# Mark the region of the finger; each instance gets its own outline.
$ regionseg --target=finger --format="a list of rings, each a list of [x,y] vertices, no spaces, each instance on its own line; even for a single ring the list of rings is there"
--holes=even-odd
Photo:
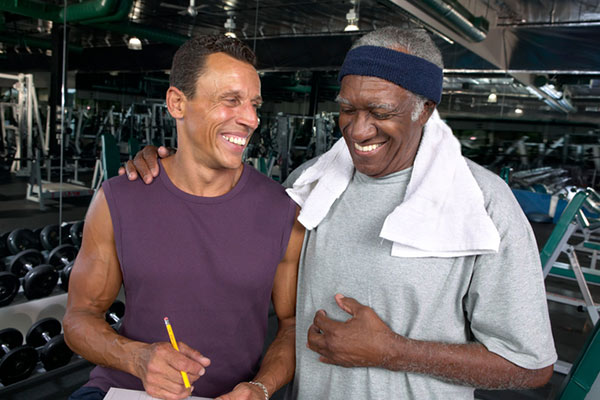
[[[154,177],[152,170],[151,169],[153,165],[157,170],[156,174],[158,174],[158,170],[156,148],[155,146],[148,145],[136,154],[133,160],[134,170],[137,170],[138,174],[141,176],[145,183],[151,183]],[[154,162],[152,161],[152,157],[154,157]]]
[[[196,350],[192,348],[183,342],[178,342],[179,349],[181,353],[201,364],[205,368],[211,365],[211,360]]]
[[[313,322],[313,324],[317,326],[322,332],[326,332],[340,324],[340,322],[330,319],[327,314],[324,310],[320,310],[316,312]]]
[[[124,174],[126,173],[124,172],[126,172],[124,167],[119,167],[118,171],[118,175],[120,176]]]
[[[335,300],[339,307],[347,313],[353,316],[355,316],[359,309],[364,306],[355,299],[354,298],[346,297],[341,294],[335,294]]]
[[[168,148],[164,146],[160,146],[158,149],[158,154],[160,157],[161,158],[165,158],[170,156],[171,155],[175,154],[175,149],[168,147],[170,148]]]
[[[320,331],[320,329],[313,324],[309,328],[307,336],[307,346],[309,349],[318,353],[322,353],[321,352],[325,345],[325,340],[324,336]]]
[[[200,375],[201,376],[205,374],[205,366],[199,362],[194,359],[189,357],[181,352],[177,352],[175,351],[172,357],[167,360],[168,364],[174,369],[178,371],[182,371],[196,375]],[[178,378],[181,379],[181,376]]]
[[[132,181],[137,179],[138,175],[136,169],[132,160],[128,160],[125,165],[125,169],[129,180]]]

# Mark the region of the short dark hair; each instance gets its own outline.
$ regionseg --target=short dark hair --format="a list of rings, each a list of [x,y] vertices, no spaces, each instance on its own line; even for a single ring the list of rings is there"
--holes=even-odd
[[[210,54],[222,52],[236,59],[256,67],[256,57],[253,51],[240,40],[222,35],[206,35],[190,39],[186,42],[178,49],[173,58],[170,76],[170,85],[180,90],[189,98],[193,98],[195,94],[195,90],[197,79],[205,70],[206,59]]]

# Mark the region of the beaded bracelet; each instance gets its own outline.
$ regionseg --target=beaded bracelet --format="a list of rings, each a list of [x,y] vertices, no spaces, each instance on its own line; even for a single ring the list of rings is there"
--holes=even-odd
[[[263,390],[265,396],[265,400],[269,400],[269,396],[267,388],[261,383],[257,381],[250,381],[249,383],[257,386]]]

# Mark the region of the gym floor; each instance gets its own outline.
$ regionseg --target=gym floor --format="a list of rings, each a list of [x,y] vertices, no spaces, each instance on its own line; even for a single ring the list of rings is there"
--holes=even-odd
[[[35,229],[46,225],[59,223],[59,202],[48,201],[46,210],[40,210],[39,204],[25,200],[27,179],[1,174],[0,179],[0,233],[19,228]],[[0,398],[29,400],[44,399],[66,399],[70,393],[85,382],[92,366],[84,360],[74,358],[72,362],[67,366],[49,373],[36,371],[31,378],[7,387],[0,386]],[[559,359],[573,363],[581,349],[592,326],[586,314],[571,307],[550,302],[549,306],[553,332]],[[555,372],[550,382],[545,386],[536,390],[518,391],[476,391],[476,398],[481,399],[552,399],[564,378],[561,374]],[[74,221],[83,219],[90,201],[89,197],[62,199],[62,221]],[[546,286],[555,292],[574,295],[577,291],[577,285],[571,282],[550,277],[546,281]],[[540,250],[552,231],[553,225],[547,224],[532,224]],[[267,341],[272,340],[276,327],[276,319],[271,316]],[[596,302],[600,302],[600,288],[592,285],[591,290]],[[12,320],[0,320],[0,330],[11,326]],[[281,391],[272,397],[279,400],[283,397]]]

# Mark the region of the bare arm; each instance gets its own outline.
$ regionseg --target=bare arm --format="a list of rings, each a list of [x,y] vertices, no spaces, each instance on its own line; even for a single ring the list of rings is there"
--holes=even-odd
[[[116,298],[122,283],[122,276],[114,242],[114,236],[110,214],[104,192],[100,190],[89,208],[84,229],[82,245],[70,277],[67,308],[63,323],[66,342],[74,351],[93,363],[127,372],[141,379],[147,392],[152,395],[167,399],[178,399],[187,397],[191,392],[183,387],[180,369],[189,372],[191,381],[196,381],[210,361],[196,351],[180,342],[180,353],[176,352],[168,343],[157,343],[151,344],[134,341],[117,334],[104,319],[104,314]]]
[[[272,294],[273,305],[278,319],[278,330],[275,338],[267,350],[258,373],[253,380],[262,383],[267,389],[270,396],[293,379],[295,368],[295,313],[298,264],[304,235],[304,228],[299,222],[295,220],[285,254],[278,266],[275,277]],[[230,394],[219,396],[219,400],[248,399],[253,398],[264,399],[264,394],[261,389],[254,385],[245,382],[238,384]],[[249,396],[251,391],[255,397]]]
[[[344,323],[329,319],[323,309],[317,312],[308,333],[308,344],[310,349],[319,353],[322,362],[349,367],[380,367],[395,371],[413,372],[430,375],[458,384],[490,389],[527,388],[542,386],[551,378],[553,366],[530,370],[520,367],[498,355],[489,351],[481,343],[457,344],[449,344],[408,339],[393,332],[377,315],[372,309],[359,303],[354,299],[336,295],[336,303],[352,317]]]

